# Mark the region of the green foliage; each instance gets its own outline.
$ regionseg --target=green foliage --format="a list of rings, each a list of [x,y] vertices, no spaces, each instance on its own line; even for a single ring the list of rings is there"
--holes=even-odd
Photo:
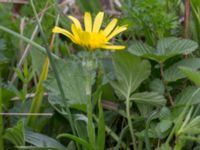
[[[155,92],[144,92],[140,93],[134,93],[130,98],[130,100],[135,102],[136,103],[147,105],[160,106],[161,106],[165,105],[166,101],[166,99],[162,96],[164,95],[161,95]]]
[[[189,59],[185,59],[178,62],[174,64],[164,71],[164,77],[165,81],[169,82],[173,82],[186,77],[185,74],[180,71],[179,67],[187,67],[194,70],[198,70],[199,69],[200,59],[198,58],[187,58]]]
[[[178,17],[175,12],[174,9],[176,9],[176,5],[175,4],[169,8],[168,4],[169,2],[168,1],[156,0],[143,0],[141,1],[129,0],[125,3],[123,3],[122,11],[124,12],[127,21],[130,25],[129,24],[131,31],[132,29],[136,37],[144,37],[147,42],[147,43],[151,44],[155,43],[158,39],[169,36],[176,35],[179,27]]]
[[[62,84],[65,94],[66,98],[65,102],[66,101],[70,106],[78,104],[85,104],[87,103],[86,88],[87,85],[85,84],[87,83],[86,78],[86,73],[83,66],[81,64],[74,61],[69,61],[67,62],[63,61],[59,60],[61,61],[56,62],[56,64],[59,74]],[[54,72],[50,73],[48,79],[45,83],[45,86],[48,90],[51,93],[55,96],[59,96],[60,95],[55,78],[53,73]]]
[[[66,150],[66,147],[65,147],[57,141],[54,139],[40,133],[38,133],[31,131],[25,131],[25,141],[39,148],[57,149],[58,150]]]
[[[84,0],[77,0],[77,3],[80,8],[82,12],[87,12],[85,11],[92,12],[96,12],[94,13],[101,11],[102,10],[102,6],[101,5],[100,0],[94,0],[90,1]]]
[[[197,0],[192,0],[191,2],[192,14],[192,18],[190,24],[190,29],[192,34],[192,38],[198,42],[200,45],[200,35],[198,34],[200,31],[200,2]]]
[[[4,138],[8,140],[16,146],[23,146],[25,144],[24,125],[24,121],[19,121],[16,126],[15,126],[12,128],[10,128],[6,129],[4,136]]]
[[[185,75],[186,76],[198,86],[200,86],[200,75],[198,71],[195,71],[190,68],[184,67],[180,67],[180,69]]]
[[[103,5],[106,1],[94,0],[90,1],[78,0],[73,4],[68,1],[59,2],[50,0],[38,2],[31,0],[31,4],[21,5],[21,9],[12,4],[0,4],[0,74],[1,78],[0,99],[0,149],[43,149],[62,150],[66,149],[73,150],[87,150],[129,149],[139,150],[148,149],[165,150],[198,149],[200,130],[200,104],[199,100],[200,94],[200,80],[199,67],[200,61],[198,54],[199,32],[199,0],[191,0],[190,33],[188,39],[181,39],[183,25],[181,25],[182,11],[184,7],[183,1],[175,0],[147,0],[109,1],[110,7]],[[111,21],[111,16],[120,15],[119,24],[128,24],[128,32],[112,40],[110,44],[117,43],[128,46],[127,50],[110,52],[98,50],[90,51],[77,46],[61,35],[52,36],[52,29],[56,24],[68,29],[71,23],[65,15],[71,15],[79,19],[83,23],[81,16],[86,10],[94,14],[105,8],[106,21],[103,25]],[[28,52],[20,68],[16,67],[23,55],[27,44],[29,44]],[[17,7],[17,15],[12,12]],[[36,105],[30,107],[31,103]],[[23,121],[18,121],[23,117]],[[59,141],[54,138],[58,137]]]
[[[138,41],[133,43],[128,49],[129,52],[135,55],[144,57],[159,62],[157,63],[162,63],[166,61],[168,59],[174,56],[182,54],[189,54],[198,48],[198,44],[195,42],[191,40],[186,39],[182,39],[174,37],[167,37],[169,38],[164,38],[159,40],[155,48],[152,47],[144,43],[138,42]]]
[[[144,80],[147,79],[150,74],[151,70],[151,66],[149,62],[145,60],[141,60],[140,58],[130,54],[126,52],[119,52],[114,54],[113,55],[113,63],[115,71],[115,73],[117,81],[111,81],[111,84],[119,94],[125,97],[125,98],[130,96],[131,93],[135,91]]]

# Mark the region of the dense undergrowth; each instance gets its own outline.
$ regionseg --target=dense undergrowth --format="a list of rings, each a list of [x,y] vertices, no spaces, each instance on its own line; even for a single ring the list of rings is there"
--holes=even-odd
[[[200,65],[199,51],[200,37],[200,0],[113,0],[107,1],[93,0],[89,1],[83,0],[65,0],[61,1],[53,0],[30,0],[28,4],[0,3],[0,116],[0,150],[29,149],[82,150],[117,150],[121,149],[128,150],[181,150],[200,149],[200,75],[199,71]],[[80,29],[78,23],[68,16],[76,17],[82,24],[91,24],[90,16],[83,17],[85,12],[90,12],[95,23],[94,17],[99,15],[93,28],[88,25],[86,31]],[[106,32],[95,32],[102,20],[101,30],[105,29],[113,18],[118,18],[118,27],[114,29],[115,19],[111,24]],[[74,37],[57,27],[61,27],[73,33]],[[103,22],[101,17],[102,11],[105,12]],[[58,30],[52,31],[56,25]]]

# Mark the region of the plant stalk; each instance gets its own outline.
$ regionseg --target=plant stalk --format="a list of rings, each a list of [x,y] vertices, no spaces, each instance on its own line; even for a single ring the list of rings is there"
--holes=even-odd
[[[128,96],[126,98],[126,112],[128,124],[131,135],[133,145],[133,149],[136,150],[137,150],[136,141],[133,129],[132,124],[132,122],[130,112],[130,100],[129,96],[131,94],[128,94]],[[130,93],[129,91],[128,93]]]
[[[188,38],[190,36],[188,35],[189,29],[189,23],[190,9],[190,0],[185,0],[185,13],[184,26],[184,38]]]

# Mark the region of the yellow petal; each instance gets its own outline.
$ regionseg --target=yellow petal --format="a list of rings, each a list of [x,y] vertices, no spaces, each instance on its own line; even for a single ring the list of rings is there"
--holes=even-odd
[[[100,28],[101,27],[104,15],[104,12],[99,12],[95,18],[93,26],[93,32],[97,32],[95,33],[99,32]]]
[[[89,12],[85,12],[84,18],[85,30],[87,32],[91,32],[92,30],[92,21],[91,14]]]
[[[73,42],[75,41],[73,35],[69,32],[66,30],[59,27],[55,26],[52,31],[54,33],[59,33],[64,35],[71,39]]]
[[[74,36],[74,38],[76,42],[76,43],[80,43],[80,39],[78,30],[75,25],[76,24],[72,24],[71,29]]]
[[[72,20],[72,21],[75,25],[77,28],[82,30],[81,24],[80,24],[79,20],[72,16],[68,16],[69,19]]]
[[[107,26],[103,31],[104,35],[107,36],[109,35],[116,25],[118,20],[117,19],[113,19]]]
[[[120,27],[116,27],[112,33],[107,37],[107,41],[108,41],[115,36],[120,33],[128,29],[127,28],[126,26],[122,26]]]
[[[100,47],[104,49],[117,50],[121,50],[125,48],[125,46],[121,45],[104,45]]]

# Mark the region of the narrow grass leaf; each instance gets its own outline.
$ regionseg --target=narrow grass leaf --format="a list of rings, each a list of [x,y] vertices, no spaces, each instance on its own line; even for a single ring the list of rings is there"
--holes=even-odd
[[[83,139],[73,135],[69,134],[65,133],[67,134],[62,134],[58,135],[57,139],[58,138],[64,138],[62,137],[70,139],[80,144],[88,150],[93,150],[91,144],[86,141]]]

